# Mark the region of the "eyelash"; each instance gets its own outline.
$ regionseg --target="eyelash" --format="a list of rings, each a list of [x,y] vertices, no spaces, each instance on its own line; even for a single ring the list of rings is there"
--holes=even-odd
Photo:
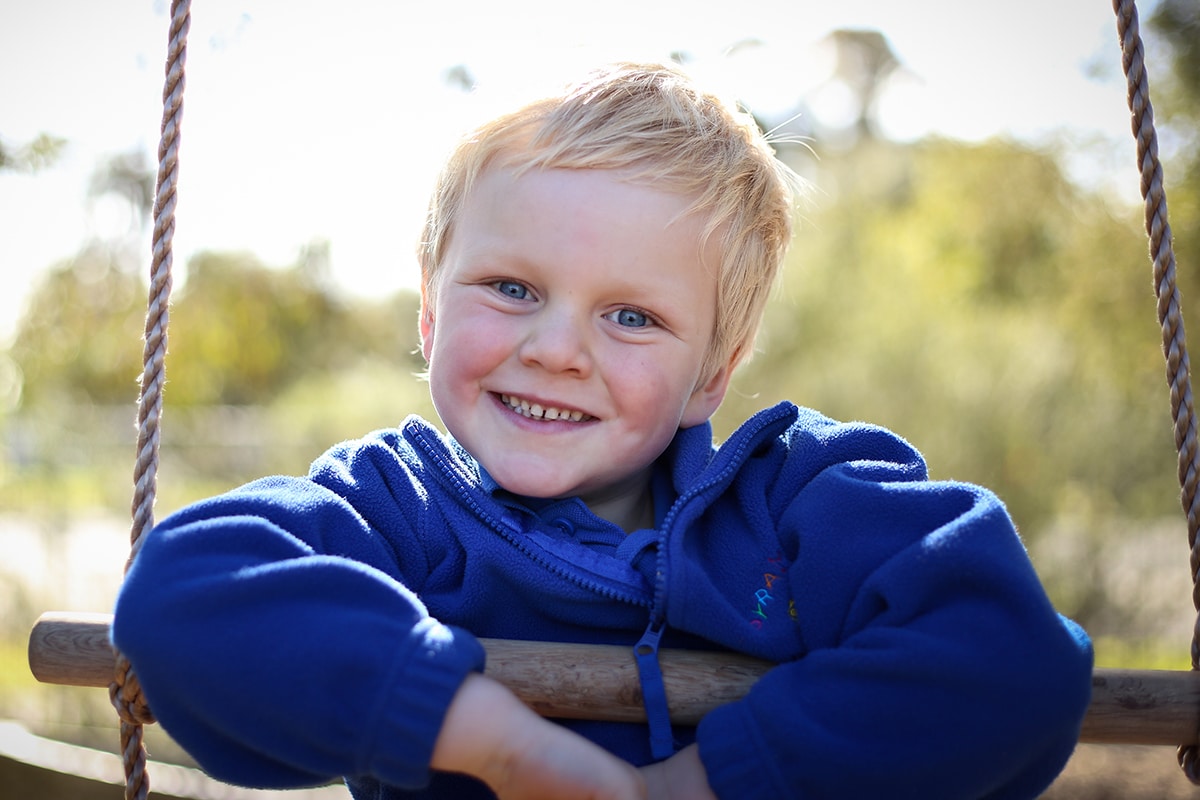
[[[622,307],[603,316],[623,328],[638,329],[660,325],[658,319],[650,313],[634,307]],[[507,298],[519,301],[526,300],[531,293],[528,287],[519,281],[509,280],[499,280],[491,284],[497,293]],[[619,319],[624,314],[634,314],[641,318],[643,324],[629,326],[620,324]]]

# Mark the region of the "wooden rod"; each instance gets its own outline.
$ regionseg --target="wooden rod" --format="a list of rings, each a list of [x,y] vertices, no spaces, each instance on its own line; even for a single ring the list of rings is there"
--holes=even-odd
[[[611,645],[585,645],[490,639],[480,639],[488,654],[485,673],[509,687],[513,692],[536,711],[546,717],[641,722],[646,721],[638,673],[631,648]],[[765,661],[733,653],[664,649],[659,656],[672,721],[692,726],[715,707],[741,698],[772,665]]]
[[[28,653],[29,664],[34,677],[44,683],[91,687],[108,687],[115,677],[115,652],[110,640],[111,615],[74,612],[46,612],[37,620],[30,635]]]
[[[645,719],[636,665],[630,647],[481,639],[488,655],[486,673],[507,686],[535,710],[547,717],[641,722]],[[1080,741],[1093,743],[1171,745],[1200,743],[1200,671],[1098,669],[1093,674],[1091,703],[1083,723]],[[114,654],[109,635],[112,615],[48,612],[35,623],[29,640],[29,663],[35,678],[46,683],[107,688],[114,672]],[[742,697],[772,664],[737,654],[667,649],[659,653],[672,721],[683,725],[695,724],[711,709]]]
[[[1080,741],[1093,743],[1170,745],[1193,744],[1200,742],[1200,672],[1181,670],[1144,670],[1101,668],[1094,671],[1092,681],[1092,698],[1083,723]]]

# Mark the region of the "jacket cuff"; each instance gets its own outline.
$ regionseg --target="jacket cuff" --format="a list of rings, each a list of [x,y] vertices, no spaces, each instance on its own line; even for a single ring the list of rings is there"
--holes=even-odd
[[[368,760],[363,771],[387,784],[402,788],[420,788],[429,783],[432,753],[449,705],[463,682],[470,673],[483,671],[486,654],[478,639],[464,630],[440,624],[431,619],[413,629],[406,657],[400,658],[383,696],[373,725],[374,733],[365,750]]]
[[[718,798],[777,796],[781,785],[774,773],[774,767],[763,759],[763,753],[771,749],[761,739],[761,732],[751,719],[745,703],[733,703],[716,708],[703,718],[697,730],[697,743],[709,785]]]

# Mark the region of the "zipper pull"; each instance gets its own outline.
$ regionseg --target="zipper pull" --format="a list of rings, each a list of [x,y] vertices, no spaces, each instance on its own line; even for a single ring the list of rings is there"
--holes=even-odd
[[[657,627],[652,619],[641,639],[633,648],[639,675],[639,679],[650,735],[651,752],[655,761],[663,760],[675,754],[675,744],[672,732],[664,682],[658,658],[659,646],[666,623],[660,623]]]

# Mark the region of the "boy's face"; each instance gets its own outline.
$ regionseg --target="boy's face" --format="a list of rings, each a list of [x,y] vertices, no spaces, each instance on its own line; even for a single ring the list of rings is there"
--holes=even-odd
[[[456,222],[435,289],[424,292],[420,327],[434,405],[448,430],[506,490],[530,497],[580,496],[593,507],[644,492],[649,469],[679,429],[708,420],[722,400],[728,384],[729,367],[698,385],[715,323],[717,251],[701,252],[702,219],[686,214],[689,198],[624,182],[605,170],[533,170],[518,176],[500,167],[481,175]]]

